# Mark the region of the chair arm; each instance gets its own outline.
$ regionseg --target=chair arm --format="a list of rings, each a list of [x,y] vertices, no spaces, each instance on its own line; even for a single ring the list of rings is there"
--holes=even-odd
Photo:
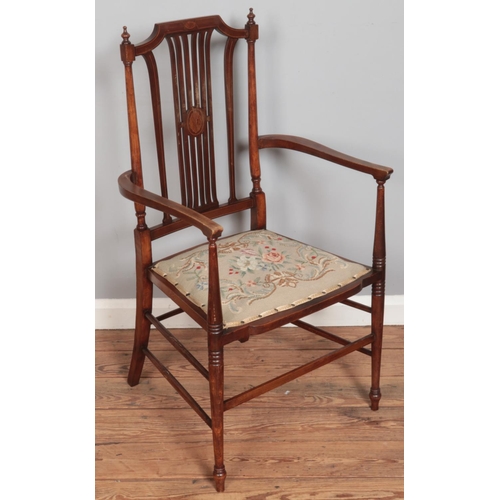
[[[132,171],[127,171],[121,175],[118,179],[120,193],[126,198],[135,202],[174,216],[185,221],[201,230],[206,237],[210,239],[218,238],[222,233],[223,227],[204,215],[183,205],[153,193],[142,188],[133,183],[131,179]]]
[[[301,137],[286,135],[274,135],[266,135],[258,137],[258,145],[259,149],[270,148],[285,148],[309,154],[338,164],[358,171],[372,175],[377,181],[385,181],[391,177],[393,169],[389,167],[382,166],[361,160],[344,154],[320,144]]]

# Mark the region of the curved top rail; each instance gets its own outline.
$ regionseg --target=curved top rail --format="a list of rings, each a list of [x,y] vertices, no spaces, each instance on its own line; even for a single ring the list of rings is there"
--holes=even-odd
[[[155,24],[151,34],[146,40],[134,46],[136,55],[141,55],[155,49],[163,40],[167,36],[183,33],[192,33],[208,29],[215,29],[220,33],[231,38],[247,38],[249,30],[232,28],[225,23],[219,15],[209,16],[159,23]]]

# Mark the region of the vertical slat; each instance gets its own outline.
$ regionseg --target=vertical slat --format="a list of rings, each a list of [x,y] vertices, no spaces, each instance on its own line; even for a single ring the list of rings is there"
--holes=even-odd
[[[149,75],[154,123],[157,154],[160,182],[161,195],[168,198],[164,144],[164,135],[162,121],[161,102],[158,71],[156,60],[152,52],[148,52],[143,55],[147,66]],[[164,214],[164,222],[170,222],[172,219],[169,214]]]
[[[199,136],[190,137],[191,143],[193,179],[193,187],[194,209],[204,205],[200,195],[201,187],[203,185],[203,180],[200,175],[201,169],[200,152],[200,147]],[[191,52],[192,74],[193,98],[193,106],[200,109],[199,73],[198,68],[198,46],[197,42],[198,36],[196,32],[191,35]]]
[[[210,167],[209,171],[210,179],[210,189],[211,197],[210,195],[211,205],[218,205],[216,189],[215,160],[213,129],[213,115],[212,102],[211,75],[210,52],[210,45],[212,32],[209,32],[206,38],[205,48],[206,60],[207,99],[208,111],[210,118],[207,124],[209,149]]]
[[[192,202],[187,204],[191,208],[198,208],[197,198],[196,194],[197,190],[196,153],[195,144],[195,138],[188,134],[184,125],[183,131],[184,135],[187,135],[187,141],[189,145],[189,149],[190,161],[187,162],[188,167],[187,172],[188,185]],[[186,125],[187,112],[193,105],[193,82],[191,68],[191,61],[190,40],[187,34],[181,34],[184,58],[185,84],[187,95],[186,105],[183,110],[184,114],[184,124]]]
[[[210,204],[210,198],[207,186],[209,167],[209,162],[207,136],[207,125],[208,115],[206,103],[207,103],[206,90],[206,73],[205,50],[205,44],[207,31],[202,31],[197,38],[196,49],[198,58],[197,75],[197,80],[199,93],[196,105],[201,109],[205,118],[204,128],[201,134],[196,137],[197,151],[197,158],[199,185],[200,206],[203,208]]]
[[[191,40],[191,49],[192,71],[193,79],[192,77],[194,97],[193,105],[197,107],[201,107],[199,78],[198,47],[197,39],[203,34],[201,33],[193,33]]]
[[[208,114],[207,105],[210,98],[208,94],[206,64],[206,38],[208,33],[206,31],[203,37],[200,37],[199,47],[200,55],[201,94],[201,106],[209,117],[210,123],[213,117]],[[203,165],[204,187],[203,191],[204,191],[205,204],[209,206],[211,202],[210,187],[210,161],[208,137],[208,124],[207,122],[205,130],[202,136]]]
[[[191,185],[190,168],[190,159],[188,139],[185,128],[185,123],[187,104],[186,86],[184,68],[184,59],[185,55],[179,37],[174,37],[174,44],[176,48],[177,56],[177,65],[179,88],[181,119],[180,127],[181,127],[182,148],[183,160],[183,168],[180,174],[184,178],[186,198],[185,205],[192,207]]]
[[[184,61],[184,65],[185,85],[186,95],[185,110],[189,109],[192,105],[193,101],[192,82],[191,75],[191,71],[189,43],[188,34],[182,34],[181,37],[183,51]]]
[[[180,77],[178,73],[178,68],[180,67],[178,49],[178,40],[175,44],[170,37],[166,39],[170,50],[172,79],[174,98],[174,105],[176,120],[176,129],[179,169],[179,173],[181,188],[181,198],[182,204],[186,205],[187,201],[186,190],[185,177],[184,170],[185,172],[183,149],[182,126],[182,99],[181,94],[183,91],[180,82]]]
[[[235,169],[234,136],[234,92],[233,69],[233,60],[234,50],[238,39],[228,38],[226,44],[224,58],[225,80],[226,113],[228,144],[229,189],[230,189],[229,203],[237,201],[235,190]]]

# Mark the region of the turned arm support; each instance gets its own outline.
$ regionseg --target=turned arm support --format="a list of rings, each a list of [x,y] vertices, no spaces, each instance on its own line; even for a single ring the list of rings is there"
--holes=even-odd
[[[260,136],[258,140],[258,145],[259,149],[270,148],[283,148],[297,151],[312,155],[373,176],[378,181],[385,181],[390,178],[393,171],[392,168],[379,165],[364,161],[339,152],[316,142],[300,137],[285,135],[278,135],[274,134]]]
[[[215,240],[223,233],[223,227],[204,215],[183,205],[153,193],[142,188],[133,183],[131,179],[132,171],[127,171],[120,176],[118,180],[120,193],[126,198],[139,204],[152,208],[179,218],[200,229],[209,240]]]

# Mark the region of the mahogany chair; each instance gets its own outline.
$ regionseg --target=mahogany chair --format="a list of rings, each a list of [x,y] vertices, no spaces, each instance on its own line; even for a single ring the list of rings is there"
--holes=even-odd
[[[218,15],[156,24],[151,35],[141,43],[133,45],[125,26],[122,34],[121,55],[125,68],[131,159],[131,169],[119,176],[120,193],[134,203],[138,223],[134,231],[136,256],[137,302],[135,338],[128,382],[132,386],[138,385],[146,356],[212,430],[215,460],[214,473],[216,491],[223,491],[226,475],[223,453],[223,417],[225,412],[247,401],[354,351],[371,356],[372,378],[369,395],[372,410],[377,410],[381,396],[380,373],[384,304],[385,260],[384,186],[393,169],[362,161],[303,138],[281,135],[258,136],[255,61],[255,43],[258,37],[258,27],[251,8],[244,29],[230,28]],[[376,216],[372,266],[360,264],[268,230],[266,226],[266,198],[261,186],[259,151],[265,148],[285,148],[308,154],[372,176],[376,182]],[[342,346],[315,360],[237,395],[225,399],[223,351],[233,341],[245,342],[253,337],[291,323]],[[235,124],[233,57],[239,39],[246,40],[248,48],[248,146],[252,187],[248,197],[236,197]],[[228,160],[229,200],[223,204],[217,197],[211,74],[211,43],[214,30],[226,39],[223,60],[227,131]],[[159,195],[144,188],[138,121],[132,67],[137,56],[143,56],[147,68],[159,172]],[[168,197],[160,81],[155,48],[167,44],[170,58],[175,126],[180,184],[180,203]],[[211,405],[209,415],[147,347],[152,324],[208,381]],[[371,333],[355,341],[348,341],[304,322],[301,318],[339,302],[371,313]],[[182,312],[187,314],[207,333],[208,370],[161,322]],[[200,229],[207,241],[177,254],[153,261],[151,242],[190,226]],[[251,212],[249,231],[221,238],[223,228],[213,219],[247,210]],[[152,313],[153,284],[178,305],[177,309],[155,317]],[[350,298],[368,286],[372,287],[371,307],[360,304]],[[163,220],[150,228],[146,223],[146,207],[163,213]]]

